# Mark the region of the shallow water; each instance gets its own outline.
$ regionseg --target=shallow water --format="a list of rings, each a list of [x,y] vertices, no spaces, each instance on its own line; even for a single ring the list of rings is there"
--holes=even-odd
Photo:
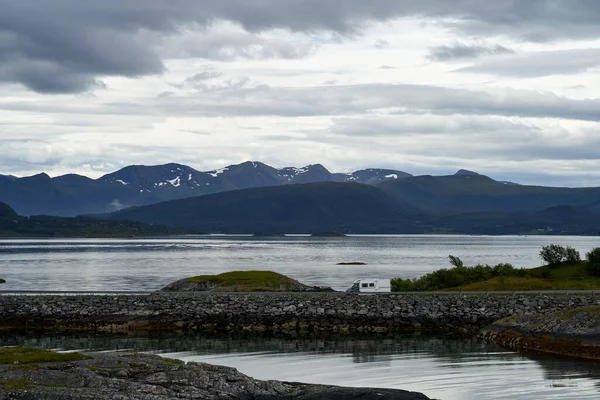
[[[494,236],[478,236],[404,235],[382,236],[373,235],[338,238],[316,238],[297,236],[281,238],[258,238],[238,236],[203,236],[145,239],[90,239],[0,240],[0,276],[7,280],[1,290],[156,290],[175,280],[190,276],[237,270],[262,269],[280,272],[309,285],[330,286],[337,290],[345,290],[359,277],[412,278],[442,268],[449,267],[448,258],[450,254],[460,257],[466,265],[507,262],[517,267],[537,267],[541,262],[538,255],[542,245],[553,243],[572,246],[584,253],[600,245],[600,237]],[[369,264],[364,266],[340,266],[336,263],[360,260]]]
[[[409,335],[348,337],[332,336],[321,338],[297,338],[248,335],[233,337],[215,337],[197,336],[113,337],[91,336],[0,337],[0,345],[30,345],[59,350],[102,350],[121,351],[132,350],[145,351],[183,360],[231,366],[255,378],[284,380],[350,386],[362,386],[396,388],[423,392],[430,397],[447,400],[493,399],[600,399],[600,364],[591,362],[578,362],[536,357],[528,357],[471,339]]]

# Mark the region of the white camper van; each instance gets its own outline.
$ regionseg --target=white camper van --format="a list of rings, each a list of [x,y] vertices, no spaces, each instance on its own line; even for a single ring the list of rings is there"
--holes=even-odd
[[[384,293],[391,292],[391,283],[390,279],[372,278],[362,278],[364,279],[359,279],[354,282],[351,288],[350,288],[345,292],[352,293]]]

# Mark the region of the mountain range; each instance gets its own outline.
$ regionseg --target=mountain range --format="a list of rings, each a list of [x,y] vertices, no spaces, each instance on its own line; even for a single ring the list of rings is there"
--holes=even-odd
[[[188,228],[195,232],[250,233],[306,233],[332,231],[351,233],[392,233],[545,234],[600,235],[600,187],[584,188],[567,188],[521,185],[509,182],[501,182],[472,171],[462,170],[447,176],[413,176],[399,170],[367,169],[346,174],[331,173],[320,164],[299,168],[274,168],[258,162],[247,162],[208,172],[201,172],[179,164],[156,166],[131,166],[94,180],[76,174],[52,178],[44,174],[22,178],[0,176],[0,198],[20,214],[87,215],[112,220],[131,220],[149,224]]]
[[[200,172],[188,166],[173,163],[164,165],[154,166],[133,165],[95,179],[75,174],[70,174],[52,178],[44,173],[28,177],[18,178],[6,175],[0,175],[0,201],[8,204],[21,215],[41,215],[73,216],[84,214],[105,213],[132,206],[153,204],[164,201],[248,188],[320,182],[350,182],[372,184],[413,176],[405,172],[382,169],[368,169],[347,173],[332,173],[319,164],[298,168],[292,167],[277,169],[262,163],[250,161],[207,172]]]

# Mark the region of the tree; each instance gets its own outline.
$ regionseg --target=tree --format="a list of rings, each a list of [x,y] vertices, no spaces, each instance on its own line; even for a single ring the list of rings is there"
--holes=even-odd
[[[550,266],[555,266],[559,264],[567,258],[567,250],[565,247],[558,245],[552,244],[547,246],[542,246],[542,249],[539,254],[543,261],[544,261]]]
[[[565,249],[565,261],[570,264],[575,264],[581,262],[581,258],[580,254],[577,250],[570,246],[566,246]]]
[[[450,264],[454,266],[455,267],[461,268],[465,266],[464,265],[461,259],[458,257],[452,255],[448,255]]]
[[[586,257],[588,261],[588,270],[590,274],[596,276],[600,276],[600,248],[595,248],[588,253],[587,252]]]

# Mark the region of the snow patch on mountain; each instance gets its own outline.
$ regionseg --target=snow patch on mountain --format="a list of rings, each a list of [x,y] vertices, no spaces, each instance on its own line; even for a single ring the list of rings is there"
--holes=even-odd
[[[114,180],[117,182],[122,184],[123,185],[129,185],[129,183],[122,180],[116,179],[118,180]]]
[[[180,176],[177,177],[171,180],[167,180],[167,182],[171,184],[174,187],[179,187],[181,183],[181,181]]]
[[[225,167],[223,168],[208,172],[208,174],[215,178],[219,176],[217,175],[223,174],[224,172],[229,170],[229,168],[227,167]]]
[[[392,179],[398,179],[398,175],[396,174],[388,174],[390,175],[386,175],[385,178]]]

